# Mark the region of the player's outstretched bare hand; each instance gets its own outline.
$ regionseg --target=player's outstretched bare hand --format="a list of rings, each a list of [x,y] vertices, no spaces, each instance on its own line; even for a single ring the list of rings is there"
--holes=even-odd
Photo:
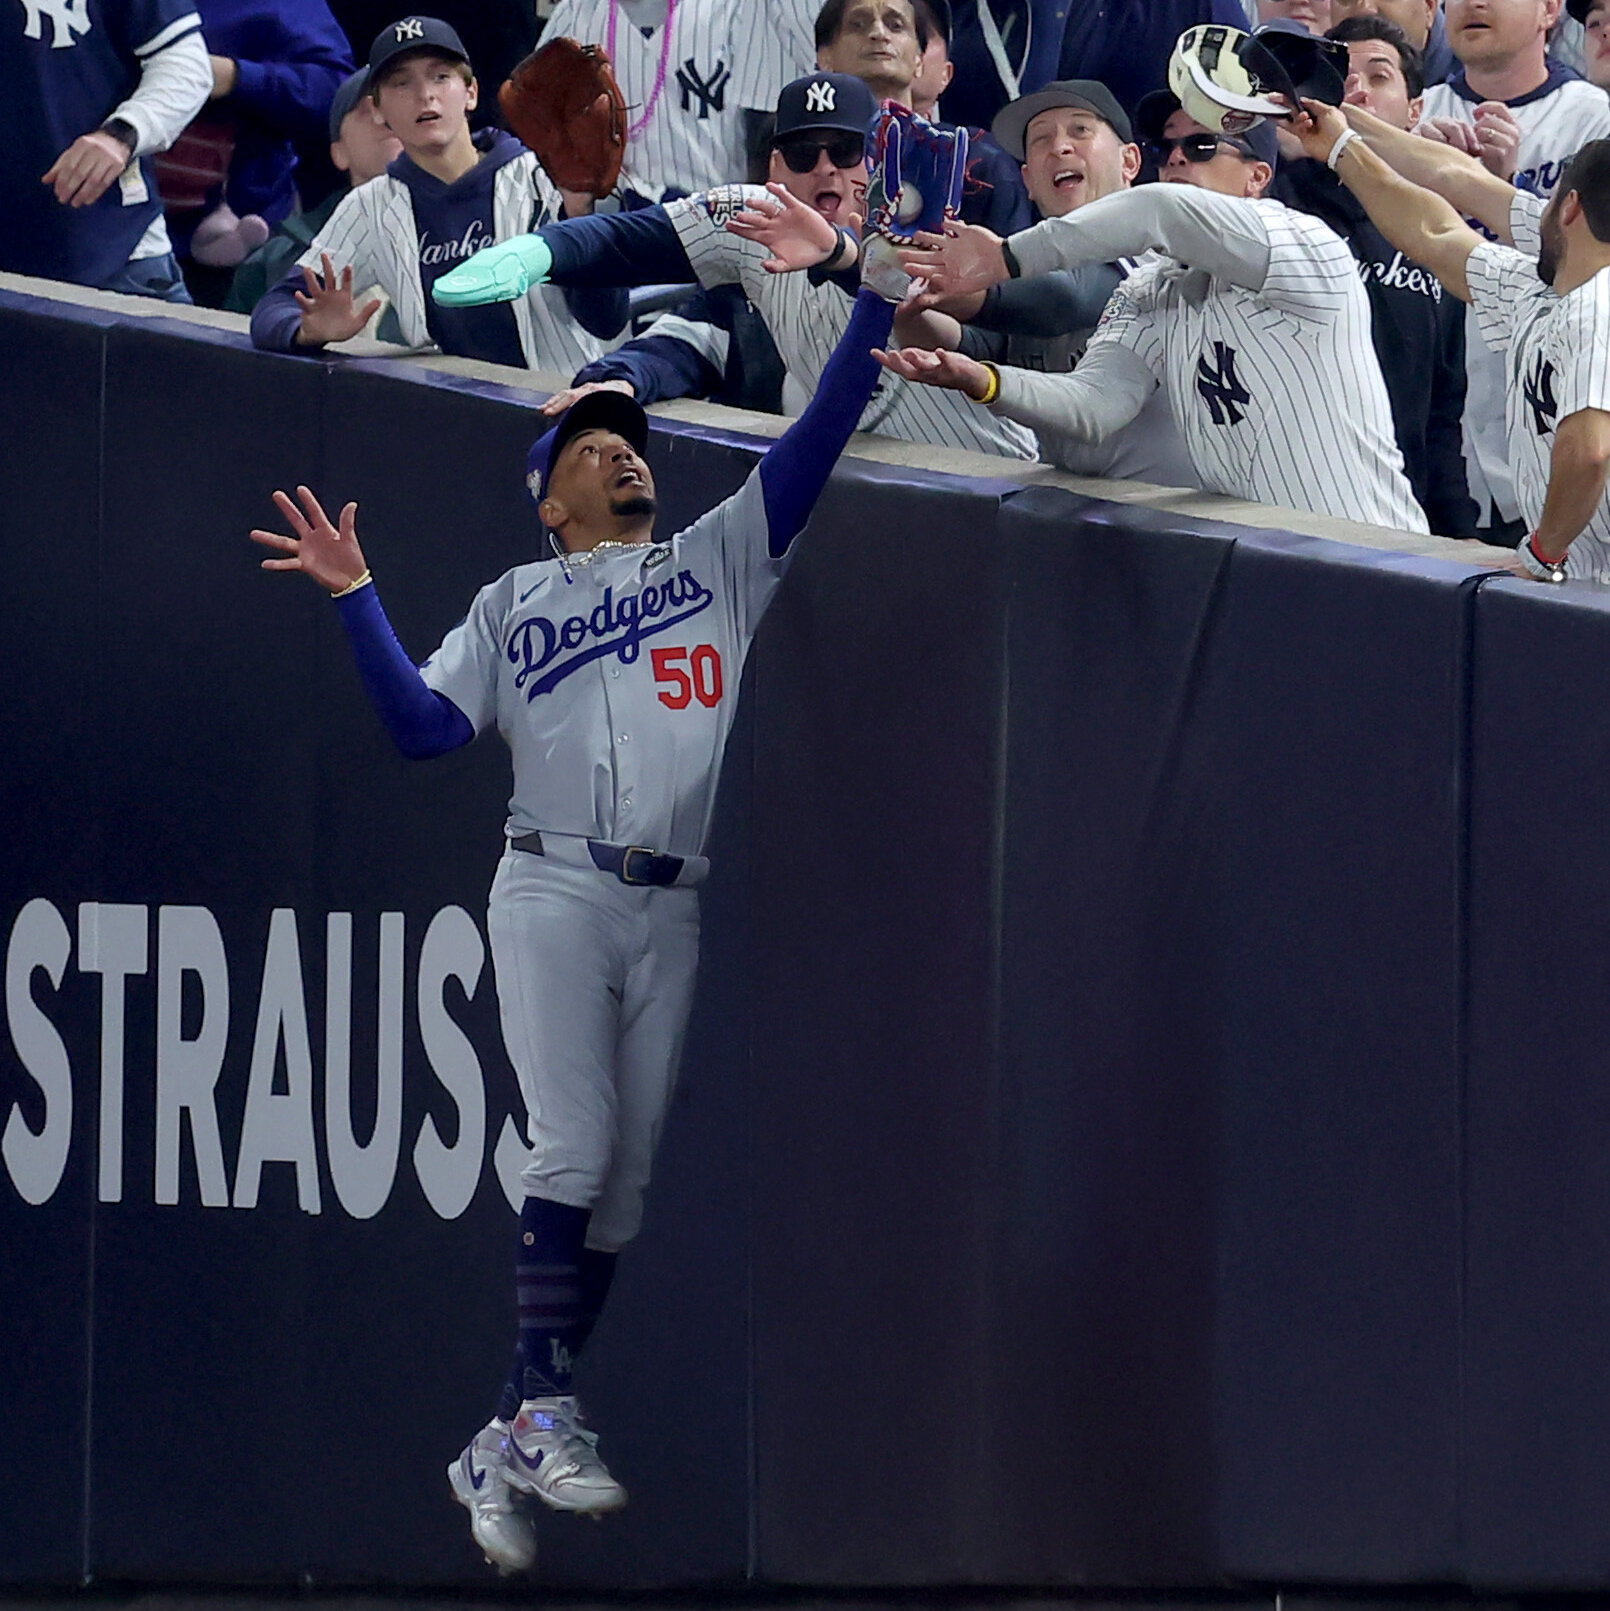
[[[873,355],[883,367],[907,380],[962,392],[976,401],[982,399],[989,390],[990,375],[984,365],[956,351],[945,349],[932,351],[912,348],[897,350],[873,349]]]
[[[731,217],[726,227],[731,233],[763,245],[771,254],[762,264],[769,272],[779,273],[808,269],[828,260],[838,248],[839,238],[835,227],[813,208],[792,195],[785,186],[774,182],[766,184],[771,202],[748,207]]]
[[[343,590],[363,576],[367,568],[355,531],[357,502],[348,502],[340,512],[339,525],[333,525],[311,490],[303,484],[296,488],[301,508],[283,490],[276,490],[272,498],[293,530],[290,536],[255,528],[249,535],[254,541],[277,552],[282,557],[263,559],[262,569],[303,572],[332,594]]]
[[[550,397],[541,407],[540,411],[544,416],[555,417],[562,414],[573,404],[589,394],[602,391],[614,391],[635,398],[635,389],[631,382],[624,379],[608,379],[570,387]]]
[[[917,232],[911,245],[900,252],[901,267],[914,279],[924,280],[928,291],[946,296],[986,291],[992,285],[1009,279],[1001,238],[986,228],[947,218],[942,233]]]
[[[298,291],[293,294],[303,313],[298,339],[301,344],[309,345],[346,340],[360,334],[382,303],[375,298],[359,307],[353,305],[353,269],[349,264],[338,276],[329,253],[321,256],[323,273],[322,278],[306,265],[302,270],[307,292]]]

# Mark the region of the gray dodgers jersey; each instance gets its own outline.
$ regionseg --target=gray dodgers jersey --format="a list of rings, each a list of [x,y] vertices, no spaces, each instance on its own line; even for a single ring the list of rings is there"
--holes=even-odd
[[[1486,241],[1472,252],[1465,266],[1473,313],[1487,347],[1502,358],[1505,374],[1505,418],[1511,471],[1522,517],[1532,530],[1540,521],[1548,489],[1558,422],[1587,407],[1610,412],[1610,270],[1603,270],[1561,298],[1537,276],[1538,223],[1545,205],[1538,197],[1518,190],[1511,205],[1511,230],[1517,249]],[[1608,490],[1568,552],[1573,574],[1610,583],[1610,494]]]
[[[479,733],[494,721],[513,754],[513,783],[508,830],[511,837],[532,830],[583,836],[686,856],[700,854],[709,825],[720,761],[736,704],[744,657],[787,564],[770,556],[764,498],[757,467],[739,491],[669,540],[604,551],[586,565],[547,560],[520,565],[480,591],[465,618],[420,669],[427,685],[452,700]]]

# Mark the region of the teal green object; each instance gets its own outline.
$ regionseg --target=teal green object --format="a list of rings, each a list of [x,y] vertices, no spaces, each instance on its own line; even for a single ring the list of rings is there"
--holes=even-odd
[[[432,298],[442,306],[459,307],[514,301],[525,295],[532,285],[545,283],[552,261],[552,252],[539,235],[523,235],[485,248],[433,283]]]

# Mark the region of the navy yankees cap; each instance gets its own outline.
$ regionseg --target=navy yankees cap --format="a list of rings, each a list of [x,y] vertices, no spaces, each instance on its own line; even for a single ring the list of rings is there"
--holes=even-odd
[[[367,69],[361,69],[347,77],[337,90],[329,112],[329,137],[332,144],[340,140],[342,127],[346,118],[364,97],[367,91],[369,74]]]
[[[409,52],[427,50],[469,62],[469,56],[457,32],[446,22],[429,16],[408,16],[382,29],[372,43],[367,62],[366,88],[372,89],[376,78],[392,60]]]
[[[569,407],[555,425],[532,445],[526,461],[526,484],[538,505],[545,499],[552,469],[565,445],[581,432],[594,429],[610,430],[624,437],[640,454],[646,448],[649,432],[648,416],[640,403],[621,392],[610,389],[587,394]]]
[[[800,130],[824,129],[866,134],[878,111],[878,101],[866,84],[859,78],[843,73],[817,71],[793,81],[783,87],[778,98],[773,142]]]
[[[990,133],[1005,150],[1020,162],[1025,161],[1025,139],[1028,124],[1043,111],[1063,107],[1090,112],[1109,124],[1123,143],[1130,143],[1133,137],[1129,118],[1108,88],[1096,80],[1071,79],[1050,83],[1040,90],[1020,97],[1003,108],[991,124]]]
[[[1149,92],[1137,105],[1134,119],[1136,131],[1142,140],[1156,141],[1163,139],[1165,126],[1173,113],[1182,109],[1180,101],[1171,90],[1162,89]],[[1269,164],[1272,168],[1278,166],[1278,146],[1274,127],[1266,120],[1237,135],[1219,134],[1220,139],[1239,148],[1246,154]]]
[[[1579,23],[1585,25],[1589,14],[1603,0],[1566,0],[1566,9],[1570,16]]]

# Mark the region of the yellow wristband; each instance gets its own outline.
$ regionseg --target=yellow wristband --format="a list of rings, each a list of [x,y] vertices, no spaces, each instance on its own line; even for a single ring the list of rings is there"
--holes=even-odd
[[[980,398],[974,400],[981,406],[987,406],[995,401],[999,394],[1001,385],[999,371],[995,364],[983,360],[982,365],[989,374],[989,382],[985,394]]]
[[[349,595],[372,583],[372,572],[366,568],[360,576],[344,588],[332,594],[332,599],[339,599]]]

